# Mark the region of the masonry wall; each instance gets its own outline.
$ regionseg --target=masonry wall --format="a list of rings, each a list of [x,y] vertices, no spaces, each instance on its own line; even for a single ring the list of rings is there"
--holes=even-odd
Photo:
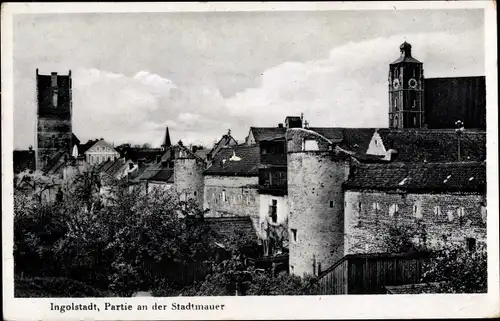
[[[326,269],[340,259],[343,254],[343,194],[342,185],[348,174],[348,163],[340,161],[333,160],[327,152],[305,152],[301,153],[288,153],[288,178],[289,216],[289,229],[290,273],[297,275],[312,274],[318,274],[318,270]]]
[[[160,191],[164,192],[168,191],[172,188],[173,184],[164,182],[162,182],[148,181],[147,183],[148,193],[151,193],[155,191]]]
[[[208,209],[207,217],[224,217],[247,216],[251,218],[255,228],[258,228],[259,214],[258,176],[229,176],[205,175],[204,209]]]
[[[174,161],[174,184],[175,190],[180,196],[182,200],[194,199],[201,209],[203,205],[204,182],[203,173],[205,167],[204,163],[194,158],[176,158]]]
[[[71,155],[72,149],[71,143],[72,135],[72,127],[70,119],[60,119],[55,116],[45,117],[39,116],[37,123],[37,133],[36,156],[36,169],[41,170],[46,166],[48,161],[55,156],[58,152],[63,151]]]
[[[288,206],[288,196],[277,196],[266,194],[260,194],[258,204],[259,202],[259,228],[258,233],[261,238],[267,237],[265,230],[267,224],[278,225],[286,226],[288,221],[288,215],[289,211]],[[270,207],[274,199],[276,202],[277,219],[275,223],[272,222],[272,218],[270,216]]]
[[[408,224],[415,227],[419,221],[423,225],[428,235],[427,245],[432,248],[436,248],[451,242],[455,243],[466,244],[465,238],[474,238],[478,243],[486,241],[486,213],[482,206],[486,195],[462,194],[402,194],[352,190],[345,193],[345,254],[372,253],[387,252],[383,235],[387,235],[388,227],[395,224]],[[396,204],[399,211],[392,214]]]

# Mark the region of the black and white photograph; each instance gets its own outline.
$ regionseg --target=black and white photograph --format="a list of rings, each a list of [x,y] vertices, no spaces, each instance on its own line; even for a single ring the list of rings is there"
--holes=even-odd
[[[233,314],[252,297],[265,300],[282,299],[279,310],[296,310],[301,298],[319,306],[325,300],[349,296],[351,318],[368,298],[426,298],[484,294],[485,309],[476,313],[498,313],[498,241],[498,181],[497,126],[496,18],[493,5],[486,1],[450,3],[431,9],[416,1],[372,4],[354,3],[324,9],[284,3],[248,10],[251,4],[198,4],[193,3],[185,10],[115,10],[111,3],[56,12],[56,2],[30,12],[20,4],[2,4],[2,41],[10,45],[2,54],[2,194],[3,210],[3,250],[4,278],[12,301],[39,303],[46,319],[90,317],[112,320],[114,311],[129,310],[131,319],[148,318],[149,309],[167,318],[183,318],[182,312],[208,318],[247,317]],[[40,319],[18,305],[9,318],[19,315]],[[260,318],[271,312],[262,304]]]

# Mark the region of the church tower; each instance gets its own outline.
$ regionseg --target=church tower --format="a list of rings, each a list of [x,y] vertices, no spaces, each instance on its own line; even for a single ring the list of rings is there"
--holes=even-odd
[[[67,75],[58,75],[55,71],[48,75],[40,75],[37,68],[36,73],[36,85],[38,110],[37,111],[36,163],[36,170],[44,170],[51,160],[64,154],[72,155],[72,95],[71,70]]]
[[[389,127],[398,129],[409,128],[423,128],[425,123],[424,114],[424,77],[423,64],[411,56],[411,45],[405,41],[400,47],[401,55],[397,60],[390,64],[389,71]]]

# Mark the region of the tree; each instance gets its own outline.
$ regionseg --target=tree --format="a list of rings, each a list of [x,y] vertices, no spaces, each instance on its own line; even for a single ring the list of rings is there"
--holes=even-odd
[[[486,245],[481,245],[477,250],[469,250],[464,247],[455,244],[434,252],[430,260],[424,264],[424,271],[421,282],[438,282],[435,292],[442,293],[487,293],[487,256]]]
[[[16,272],[33,276],[50,277],[60,277],[81,282],[101,290],[111,290],[121,295],[129,295],[142,288],[149,288],[158,281],[175,279],[175,275],[164,273],[171,271],[171,266],[181,271],[185,264],[202,265],[210,261],[214,253],[209,230],[203,222],[203,212],[198,209],[193,202],[179,202],[177,196],[167,192],[158,191],[145,195],[124,185],[115,186],[113,196],[108,204],[103,204],[97,190],[91,172],[76,178],[71,189],[63,191],[63,197],[56,202],[39,203],[35,195],[17,191],[15,197],[15,256]]]
[[[432,245],[428,244],[426,228],[424,224],[418,223],[415,225],[404,223],[389,226],[385,239],[386,248],[387,252],[398,253],[403,253],[419,251],[430,253],[430,257],[423,262],[421,282],[426,283],[432,282],[436,284],[432,291],[435,293],[482,293],[487,291],[487,253],[485,245],[481,245],[476,249],[470,250],[461,244],[453,243],[449,238],[447,234],[443,234],[443,240]]]
[[[427,237],[426,226],[418,221],[416,224],[400,223],[392,223],[387,225],[387,232],[384,236],[384,243],[386,248],[386,252],[391,253],[402,253],[423,251],[427,251]]]

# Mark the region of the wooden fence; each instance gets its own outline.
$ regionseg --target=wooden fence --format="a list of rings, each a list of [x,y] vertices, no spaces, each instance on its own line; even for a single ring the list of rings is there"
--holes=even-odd
[[[341,294],[380,294],[385,293],[385,286],[390,285],[400,285],[416,283],[420,281],[422,274],[422,265],[429,257],[428,253],[420,252],[413,253],[391,253],[373,254],[347,255],[319,276],[320,294],[324,295]]]
[[[156,280],[160,279],[167,280],[172,284],[181,287],[187,286],[192,284],[196,281],[202,281],[208,272],[207,267],[202,264],[195,263],[187,264],[178,264],[172,264],[161,266],[157,266],[149,265],[145,264],[145,268],[144,273],[152,280]]]

